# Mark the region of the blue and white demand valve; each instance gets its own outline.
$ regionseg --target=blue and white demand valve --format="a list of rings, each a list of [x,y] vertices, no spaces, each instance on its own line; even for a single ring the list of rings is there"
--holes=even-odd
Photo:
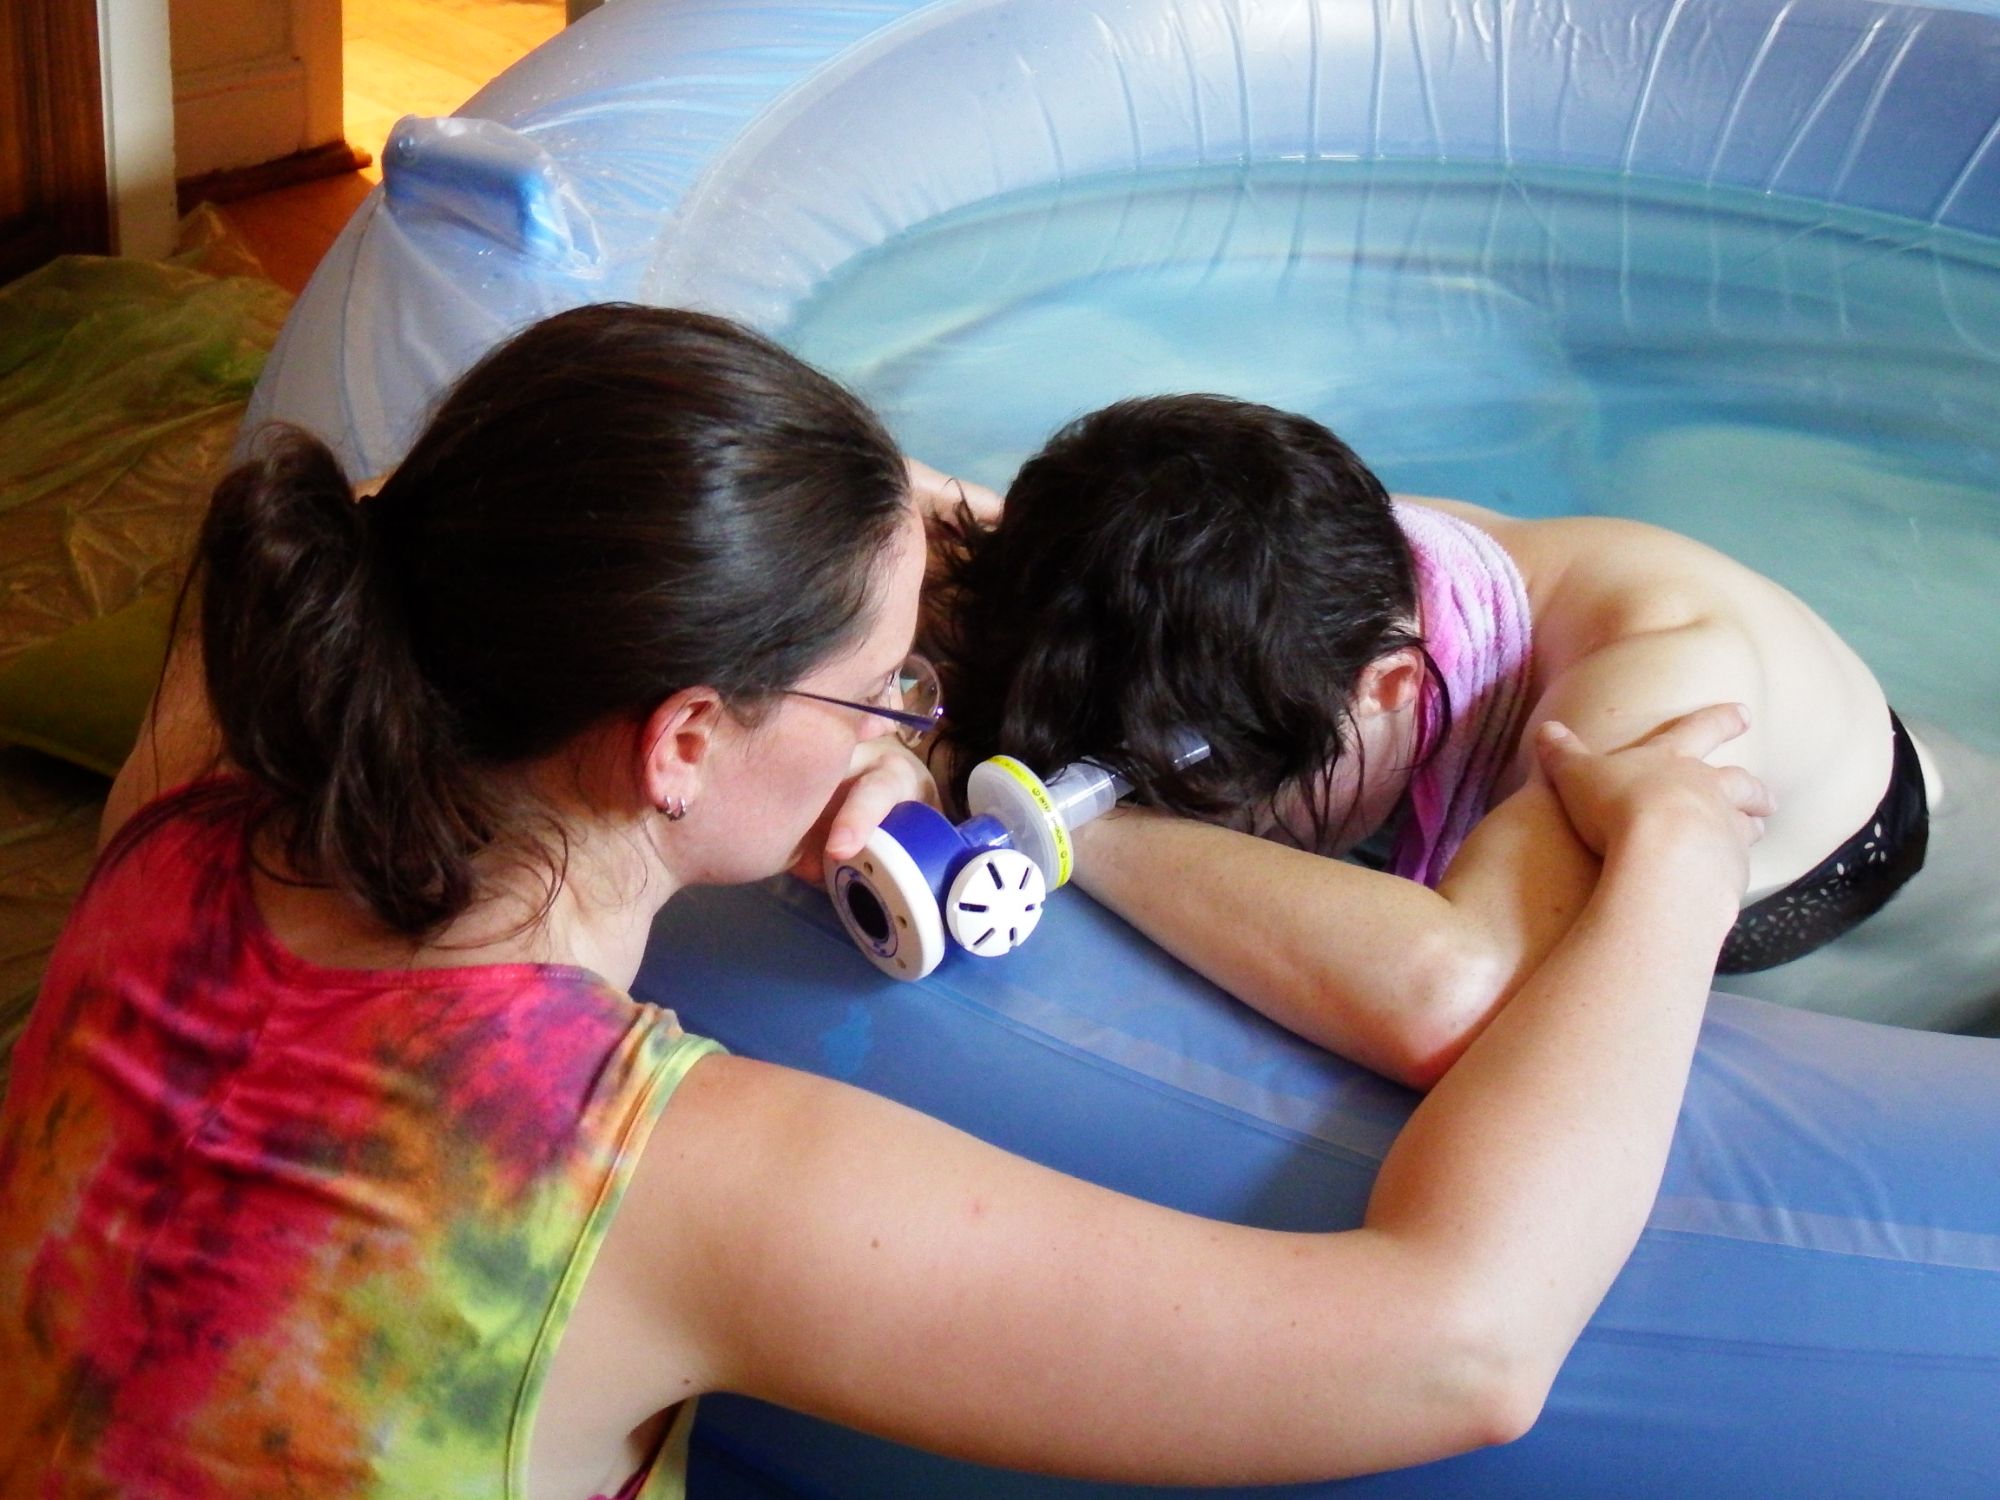
[[[916,981],[934,971],[952,944],[985,958],[1005,953],[1027,938],[1039,920],[1048,885],[1035,861],[1011,846],[1007,828],[995,818],[976,816],[955,827],[942,813],[918,801],[896,805],[853,857],[827,863],[827,887],[843,925],[865,955],[891,977]]]
[[[958,826],[925,803],[905,802],[894,807],[856,855],[826,863],[826,885],[841,922],[864,955],[893,978],[916,980],[931,974],[953,945],[978,957],[997,957],[1020,945],[1036,929],[1048,891],[1067,883],[1074,870],[1072,831],[1106,811],[1131,790],[1129,780],[1091,761],[1076,762],[1046,782],[1013,757],[995,756],[972,769],[966,796],[972,816]],[[1176,764],[1183,767],[1207,756],[1207,745],[1190,733]]]

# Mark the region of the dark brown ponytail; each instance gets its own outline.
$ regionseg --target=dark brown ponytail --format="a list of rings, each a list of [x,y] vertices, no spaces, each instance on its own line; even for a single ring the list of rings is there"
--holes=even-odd
[[[196,561],[207,686],[229,759],[251,776],[281,854],[296,874],[350,891],[390,928],[415,937],[435,931],[478,898],[476,857],[526,830],[504,774],[617,714],[643,712],[685,686],[709,684],[746,717],[848,643],[868,621],[875,569],[899,526],[907,492],[898,449],[857,398],[767,341],[723,320],[663,309],[605,304],[561,314],[518,335],[463,376],[380,494],[358,503],[328,448],[299,430],[275,429],[218,488]]]
[[[493,821],[478,779],[469,775],[449,712],[416,665],[371,503],[357,503],[333,455],[320,441],[297,429],[275,428],[259,437],[255,454],[219,485],[200,540],[202,646],[208,690],[230,759],[252,777],[277,810],[284,858],[293,869],[360,894],[383,922],[400,931],[420,933],[462,910],[472,897],[471,858],[491,839]]]

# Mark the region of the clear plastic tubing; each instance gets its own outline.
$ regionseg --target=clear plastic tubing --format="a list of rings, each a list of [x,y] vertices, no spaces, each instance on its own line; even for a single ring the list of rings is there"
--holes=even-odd
[[[1044,784],[1055,811],[1071,831],[1102,815],[1133,790],[1129,779],[1091,760],[1082,760],[1063,768]],[[1175,732],[1174,768],[1179,770],[1204,759],[1211,753],[1208,745],[1194,732],[1184,729]]]

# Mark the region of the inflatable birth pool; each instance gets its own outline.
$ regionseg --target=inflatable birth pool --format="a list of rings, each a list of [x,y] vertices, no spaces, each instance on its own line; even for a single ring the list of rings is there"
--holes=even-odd
[[[493,342],[536,317],[592,300],[698,305],[771,330],[878,401],[910,450],[994,482],[1061,418],[1125,390],[1223,384],[1233,372],[1178,365],[1180,341],[1117,335],[1149,296],[1196,336],[1207,296],[1260,256],[1328,305],[1354,375],[1329,416],[1401,486],[1504,503],[1569,483],[1611,415],[1576,396],[1574,348],[1555,349],[1532,308],[1612,307],[1600,341],[1633,341],[1634,256],[1693,262],[1703,342],[1734,347],[1740,386],[1762,378],[1731,278],[1764,276],[1780,340],[1811,330],[1825,381],[1872,382],[1895,401],[1894,343],[1872,319],[1893,303],[1915,318],[1909,365],[1976,358],[1991,401],[2000,315],[1938,285],[1909,296],[1871,288],[1947,242],[1990,256],[2000,235],[2000,10],[1818,0],[883,0],[805,5],[715,0],[613,0],[493,82],[451,120],[404,120],[384,153],[385,183],[344,232],[292,315],[251,410],[317,429],[358,475],[392,465],[438,391]],[[1282,1492],[1347,1497],[1995,1498],[2000,1483],[2000,1041],[1888,1028],[1721,995],[1713,1000],[1662,1194],[1634,1255],[1575,1349],[1536,1428],[1518,1443],[1423,1468]],[[681,897],[663,915],[637,990],[738,1051],[850,1079],[1065,1171],[1196,1213],[1282,1228],[1351,1226],[1413,1096],[1283,1034],[1194,977],[1075,891],[1059,892],[1031,943],[1002,960],[954,956],[920,984],[891,982],[854,951],[822,894],[787,882]],[[702,1403],[694,1497],[1083,1497],[1133,1492],[958,1466],[743,1400]],[[1806,292],[1782,212],[1751,253],[1659,251],[1648,208],[1619,185],[1643,180],[1665,193],[1768,199],[1787,213],[1857,223],[1840,296]],[[1534,184],[1571,170],[1598,174],[1597,220],[1620,225],[1610,270],[1590,279],[1521,253],[1501,208],[1522,203],[1546,238],[1577,224]],[[1003,280],[1069,345],[1016,365],[1057,381],[1044,410],[966,355],[993,320],[962,298]],[[1981,636],[1955,673],[1962,733],[2000,729],[1994,636]],[[1299,394],[1256,384],[1290,357],[1280,328],[1231,367],[1264,400]],[[1173,242],[1186,279],[1147,291],[1127,277],[1139,248]],[[1952,551],[1994,557],[1993,456],[1973,454],[1987,507]],[[1460,416],[1380,404],[1397,383],[1448,385]],[[1340,200],[1368,257],[1327,254],[1320,205]],[[1432,226],[1472,244],[1471,267],[1425,259]],[[1004,254],[976,248],[993,227],[1024,235]],[[1780,550],[1835,550],[1803,527]],[[942,383],[937,400],[911,394],[925,367]],[[1504,468],[1518,491],[1478,490]],[[1096,372],[1066,387],[1052,365]]]

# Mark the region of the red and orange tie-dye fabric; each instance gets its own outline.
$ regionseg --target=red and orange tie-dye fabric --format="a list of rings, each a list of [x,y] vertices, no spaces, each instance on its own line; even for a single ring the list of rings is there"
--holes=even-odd
[[[385,972],[318,969],[279,947],[258,916],[248,883],[240,802],[211,785],[151,811],[144,835],[110,851],[72,916],[15,1059],[0,1132],[0,1497],[112,1493],[166,1497],[515,1495],[545,1365],[648,1131],[678,1080],[713,1044],[681,1034],[670,1012],[639,1004],[582,969],[532,965]],[[677,1493],[679,1475],[656,1473],[644,1495]]]

